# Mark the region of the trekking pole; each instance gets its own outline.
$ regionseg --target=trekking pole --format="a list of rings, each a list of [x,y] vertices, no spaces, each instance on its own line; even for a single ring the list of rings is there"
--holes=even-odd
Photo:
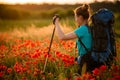
[[[74,53],[75,61],[77,61],[76,52],[77,47],[77,43],[75,44]]]
[[[55,15],[55,19],[53,21],[54,27],[51,39],[49,47],[48,54],[45,61],[43,72],[44,74],[45,71],[48,59],[48,55],[49,56],[52,44],[55,31],[55,27],[56,29],[55,23],[54,23],[56,18],[60,18],[59,17],[58,15]]]

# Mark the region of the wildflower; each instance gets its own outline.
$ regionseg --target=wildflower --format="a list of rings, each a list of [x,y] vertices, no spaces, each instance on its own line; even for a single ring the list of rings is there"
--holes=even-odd
[[[91,74],[87,73],[83,74],[83,80],[95,80]]]
[[[7,71],[9,74],[12,70],[12,68],[8,68]]]
[[[114,78],[107,78],[107,80],[117,80]]]
[[[119,76],[118,76],[113,77],[117,80],[120,80],[120,74]]]
[[[26,80],[26,77],[22,77],[22,79],[20,80]]]
[[[38,75],[37,71],[34,71],[33,75],[36,76]]]
[[[7,67],[3,65],[2,68],[4,70],[8,69],[7,68]]]
[[[74,79],[76,80],[83,80],[79,77],[78,77],[76,78]]]
[[[108,66],[102,65],[100,68],[101,71],[105,71],[107,67]]]
[[[4,74],[4,72],[0,72],[0,76],[1,78]]]
[[[96,68],[92,71],[94,75],[98,76],[100,73],[99,69],[97,68]]]

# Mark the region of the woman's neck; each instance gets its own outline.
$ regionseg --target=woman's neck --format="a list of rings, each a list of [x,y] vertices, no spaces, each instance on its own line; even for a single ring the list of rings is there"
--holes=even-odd
[[[88,25],[88,20],[84,20],[83,24],[81,25]]]
[[[88,25],[88,21],[86,20],[80,25],[78,26],[87,25]]]

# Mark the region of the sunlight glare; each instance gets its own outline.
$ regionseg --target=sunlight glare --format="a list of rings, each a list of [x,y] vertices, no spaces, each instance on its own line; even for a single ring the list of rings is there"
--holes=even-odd
[[[17,3],[21,4],[30,3],[40,4],[41,3],[57,3],[61,4],[68,3],[72,4],[77,3],[90,2],[94,1],[92,0],[68,0],[70,1],[66,0],[0,0],[0,2],[5,3],[16,4]]]
[[[46,3],[52,3],[65,4],[67,3],[68,4],[83,3],[88,3],[96,1],[94,0],[0,0],[0,3],[4,3],[15,4],[22,4],[31,3],[35,4]],[[99,1],[106,1],[104,0],[96,0]],[[110,1],[115,1],[113,0],[107,0]]]
[[[41,3],[45,1],[43,0],[5,0],[2,2],[7,3],[15,4],[18,3],[22,4],[29,3]]]

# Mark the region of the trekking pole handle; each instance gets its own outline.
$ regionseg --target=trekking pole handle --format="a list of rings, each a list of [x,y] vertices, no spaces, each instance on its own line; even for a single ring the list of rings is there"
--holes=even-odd
[[[55,14],[53,18],[53,23],[55,26],[55,22],[57,18],[59,18],[61,17],[57,14]]]

